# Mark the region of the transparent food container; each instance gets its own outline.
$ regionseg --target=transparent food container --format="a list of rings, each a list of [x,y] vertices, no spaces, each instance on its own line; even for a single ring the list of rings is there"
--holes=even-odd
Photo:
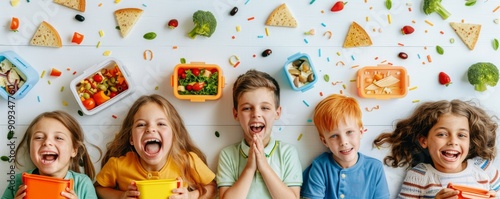
[[[70,88],[82,112],[88,115],[92,115],[110,106],[130,94],[134,91],[134,85],[131,79],[131,75],[122,63],[114,58],[110,58],[85,70],[81,75],[71,81]]]

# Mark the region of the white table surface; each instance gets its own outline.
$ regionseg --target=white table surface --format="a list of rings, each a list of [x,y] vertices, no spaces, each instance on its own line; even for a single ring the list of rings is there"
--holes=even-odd
[[[31,120],[43,111],[62,110],[67,111],[77,118],[85,130],[87,141],[102,148],[112,139],[129,107],[140,95],[157,93],[166,97],[180,112],[191,135],[208,157],[209,166],[215,171],[218,153],[224,146],[237,142],[242,138],[240,126],[232,117],[231,93],[232,85],[237,76],[250,69],[258,69],[269,73],[276,77],[282,89],[281,100],[283,115],[277,123],[273,136],[293,144],[298,148],[303,168],[309,165],[312,159],[326,149],[321,145],[311,118],[314,107],[323,97],[333,93],[341,93],[356,97],[363,109],[379,108],[372,111],[364,110],[363,120],[368,130],[363,137],[360,152],[382,160],[388,150],[373,149],[371,143],[379,133],[390,130],[397,119],[407,116],[420,101],[448,99],[475,100],[491,114],[500,115],[500,94],[493,87],[482,93],[475,92],[467,80],[466,71],[471,64],[478,62],[491,62],[500,66],[500,52],[493,49],[492,40],[500,37],[500,25],[493,22],[500,16],[500,11],[493,11],[500,3],[494,0],[478,0],[475,6],[467,7],[464,1],[443,0],[443,4],[452,15],[445,21],[436,14],[425,15],[421,8],[421,1],[393,1],[392,10],[387,10],[382,0],[349,1],[343,11],[335,13],[329,11],[335,1],[315,0],[273,1],[265,0],[160,0],[122,1],[116,4],[114,0],[99,1],[89,0],[84,13],[61,6],[49,0],[21,0],[17,7],[12,7],[9,0],[0,1],[0,51],[15,51],[35,68],[40,75],[45,70],[45,75],[25,97],[16,101],[15,140],[0,139],[0,155],[9,155],[11,141],[17,145]],[[86,69],[109,58],[102,54],[110,50],[112,57],[121,61],[132,74],[136,89],[134,93],[95,115],[87,116],[78,116],[79,107],[69,88],[70,81]],[[175,99],[170,82],[174,67],[179,64],[182,57],[189,62],[202,62],[219,65],[222,69],[226,84],[221,99],[199,103]],[[374,66],[389,63],[406,68],[410,77],[410,88],[415,88],[402,98],[383,100],[361,98],[357,94],[355,79],[357,70],[364,66]],[[292,90],[282,70],[287,58],[298,52],[308,53],[318,73],[318,81],[311,90],[300,92]],[[196,10],[208,10],[215,14],[218,24],[215,32],[210,38],[198,36],[195,40],[188,38],[187,33],[193,28],[192,15]],[[53,48],[30,46],[29,42],[39,24],[43,19],[56,28],[62,38],[63,48]],[[143,8],[144,13],[128,36],[122,39],[116,27],[113,11],[125,7]],[[474,50],[469,50],[451,28],[449,22],[462,22],[482,24],[480,36]],[[297,28],[270,27],[264,24],[270,11],[285,2],[299,23]],[[359,23],[369,34],[373,42],[372,47],[342,48],[346,32],[353,21]],[[392,198],[398,192],[405,170],[385,167]],[[6,137],[8,125],[7,100],[0,99],[0,135]],[[453,83],[448,88],[438,84],[438,73],[442,71],[449,73]],[[8,179],[11,163],[0,162],[0,179]],[[19,32],[9,31],[10,17],[19,17],[21,25]],[[74,31],[85,35],[84,41],[79,45],[70,42]],[[402,35],[399,30],[405,25],[412,25],[416,31],[410,35]],[[238,56],[241,64],[234,69],[227,60],[233,55]],[[172,18],[178,19],[180,25],[175,29],[169,29],[166,24]],[[59,78],[47,75],[54,66],[64,73]],[[155,40],[144,40],[143,35],[148,32],[157,32]],[[150,61],[143,58],[144,50],[151,50],[155,57]],[[273,53],[266,58],[259,55],[266,49],[272,49]],[[73,18],[78,13],[87,19],[83,22],[78,22]],[[406,52],[410,57],[404,60],[397,57],[399,52]],[[234,16],[227,14],[236,5],[240,11]],[[444,55],[439,55],[435,49],[436,44],[444,48]],[[92,158],[97,161],[98,152],[90,147]],[[4,189],[8,182],[0,180],[0,190]],[[311,29],[315,29],[316,35],[304,35]],[[322,35],[327,31],[332,31],[332,38]],[[15,171],[19,172],[30,168],[29,161],[28,165]],[[330,82],[325,82],[322,76],[329,74]],[[100,170],[100,162],[95,162],[96,169]],[[99,30],[104,31],[104,36],[100,38]],[[432,56],[432,62],[428,62],[427,55]],[[236,26],[240,26],[242,31],[236,32]],[[220,132],[220,137],[215,136],[215,131]],[[337,65],[341,60],[346,66]],[[264,31],[267,26],[269,35]],[[450,43],[452,37],[456,42]],[[342,82],[335,85],[331,82]]]

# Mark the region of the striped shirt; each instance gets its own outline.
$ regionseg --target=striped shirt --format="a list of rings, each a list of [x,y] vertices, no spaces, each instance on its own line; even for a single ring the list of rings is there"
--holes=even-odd
[[[443,173],[435,169],[432,165],[421,163],[411,169],[407,173],[397,199],[410,198],[419,198],[417,199],[433,198],[441,189],[446,188],[449,183],[468,186],[497,191],[496,198],[500,198],[500,193],[498,193],[500,186],[499,173],[497,169],[490,160],[485,160],[479,157],[478,157],[467,160],[467,167],[463,171],[456,173]]]

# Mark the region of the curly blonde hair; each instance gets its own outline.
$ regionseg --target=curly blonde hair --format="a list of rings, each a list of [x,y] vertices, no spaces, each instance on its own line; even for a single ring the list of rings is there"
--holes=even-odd
[[[433,163],[426,149],[423,149],[419,143],[419,138],[427,136],[430,130],[437,122],[440,117],[444,114],[450,113],[457,116],[463,116],[468,118],[470,133],[470,146],[467,159],[478,156],[484,159],[491,160],[495,158],[496,152],[495,144],[498,125],[494,119],[499,119],[495,116],[490,116],[472,101],[463,101],[455,99],[450,101],[444,100],[423,103],[417,107],[410,116],[397,122],[394,132],[383,133],[376,138],[373,143],[375,147],[387,146],[391,147],[391,154],[384,158],[384,163],[389,166],[394,167],[406,167],[408,169],[420,163]]]

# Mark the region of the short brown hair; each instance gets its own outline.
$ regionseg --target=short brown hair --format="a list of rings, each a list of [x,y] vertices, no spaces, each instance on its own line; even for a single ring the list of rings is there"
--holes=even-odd
[[[255,90],[259,88],[267,88],[275,93],[274,94],[276,108],[280,106],[280,90],[279,85],[275,79],[267,73],[255,70],[256,69],[250,69],[245,73],[239,76],[234,83],[233,88],[233,105],[234,109],[237,109],[239,99],[244,93]]]

